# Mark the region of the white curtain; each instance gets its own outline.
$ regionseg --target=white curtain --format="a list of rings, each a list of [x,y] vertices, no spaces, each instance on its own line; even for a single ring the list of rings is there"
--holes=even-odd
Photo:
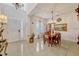
[[[44,32],[44,26],[43,22],[41,22],[37,21],[36,24],[36,30],[37,34],[39,34],[43,32]]]

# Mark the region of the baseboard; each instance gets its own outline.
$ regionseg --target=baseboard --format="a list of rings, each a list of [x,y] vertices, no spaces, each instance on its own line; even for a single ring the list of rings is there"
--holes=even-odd
[[[11,43],[23,41],[24,40],[18,40],[14,41],[8,41],[8,43]]]
[[[61,41],[65,40],[64,41],[76,42],[78,41],[74,40],[73,40],[61,39]]]

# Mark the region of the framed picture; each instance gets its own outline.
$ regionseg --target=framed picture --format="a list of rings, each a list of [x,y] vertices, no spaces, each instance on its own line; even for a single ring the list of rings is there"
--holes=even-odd
[[[67,23],[62,23],[64,24],[55,24],[54,26],[54,30],[57,31],[67,31]]]

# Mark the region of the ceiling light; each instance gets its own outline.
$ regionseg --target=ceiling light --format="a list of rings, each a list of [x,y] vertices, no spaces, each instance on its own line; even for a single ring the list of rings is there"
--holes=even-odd
[[[13,3],[13,5],[14,5],[16,9],[23,7],[24,7],[24,4],[22,3]]]

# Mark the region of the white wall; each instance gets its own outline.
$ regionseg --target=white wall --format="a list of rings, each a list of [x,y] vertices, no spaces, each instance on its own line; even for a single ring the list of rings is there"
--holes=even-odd
[[[64,32],[64,31],[60,31],[62,36],[61,38],[62,38],[62,40],[69,40],[69,41],[77,42],[78,39],[77,38],[79,33],[79,21],[77,20],[77,13],[75,12],[76,7],[72,7],[72,10],[69,10],[69,11],[67,10],[67,11],[65,9],[63,13],[61,13],[62,11],[61,11],[59,13],[55,11],[54,13],[56,13],[59,14],[59,16],[54,15],[54,20],[56,20],[58,17],[61,17],[63,21],[63,20],[67,22],[67,32]],[[45,15],[44,14],[42,14],[44,11],[40,11],[40,14],[38,12],[37,13],[35,13],[35,15],[39,16],[39,17],[41,16],[41,17],[44,16],[45,17]],[[47,18],[47,15],[49,16],[49,14],[46,15],[46,18]],[[39,10],[41,10],[39,9]],[[44,8],[44,7],[43,7]],[[60,8],[61,9],[61,8]],[[65,12],[66,11],[66,12]],[[67,11],[68,11],[68,12]],[[38,15],[39,14],[39,15]],[[39,16],[40,15],[40,16]],[[32,19],[33,20],[33,19]],[[40,19],[41,20],[41,19]],[[35,26],[35,25],[34,26]],[[33,28],[34,28],[34,27]]]
[[[4,4],[0,4],[0,10],[2,13],[3,14],[7,16],[8,18],[8,20],[6,28],[4,32],[4,36],[6,37],[9,42],[17,41],[20,40],[20,34],[18,33],[18,29],[22,30],[21,29],[21,21],[25,22],[23,24],[23,34],[24,38],[22,39],[25,39],[26,31],[26,19],[27,21],[26,16],[26,12],[25,12],[22,10],[21,9],[17,10],[14,8],[10,6]]]
[[[69,13],[65,15],[61,15],[63,20],[66,20],[67,24],[67,32],[61,32],[62,34],[62,40],[67,40],[75,42],[77,42],[78,39],[77,38],[79,34],[79,21],[77,20],[77,16],[76,15],[78,14],[74,13]]]
[[[73,12],[69,12],[71,13],[61,14],[59,17],[63,20],[64,20],[65,23],[67,23],[67,31],[57,31],[60,32],[62,37],[61,36],[61,40],[67,40],[75,42],[79,41],[78,40],[77,38],[79,34],[79,22],[77,18],[77,13]],[[54,19],[55,21],[58,17],[59,16],[54,16]],[[48,19],[48,21],[49,21],[49,20]],[[61,22],[61,24],[62,24],[62,23]]]
[[[31,29],[30,24],[31,26],[30,22],[31,23],[30,19],[31,20],[29,16],[26,14],[26,24],[24,28],[25,30],[26,28],[26,33],[25,38],[27,41],[29,37],[28,36],[30,35]]]
[[[6,25],[6,30],[4,32],[4,37],[7,38],[8,41],[11,42],[21,40],[21,35],[18,31],[19,28],[21,31],[21,24],[23,21],[23,32],[22,30],[23,34],[23,39],[27,39],[28,41],[28,34],[29,36],[31,31],[30,22],[31,20],[28,15],[35,7],[37,4],[35,3],[28,3],[24,4],[24,8],[20,8],[16,10],[16,9],[13,5],[9,3],[10,4],[5,3],[7,4],[3,3],[5,4],[0,4],[0,10],[2,13],[3,14],[7,16],[8,18],[7,27]]]
[[[30,14],[33,9],[37,6],[37,3],[27,3],[26,5],[25,3],[25,7],[24,10],[28,13],[26,14]]]

